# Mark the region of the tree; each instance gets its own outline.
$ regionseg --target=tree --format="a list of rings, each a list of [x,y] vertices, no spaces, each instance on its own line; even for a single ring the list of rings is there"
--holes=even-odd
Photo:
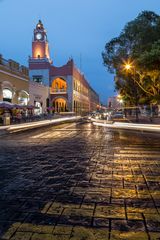
[[[104,64],[107,68],[109,72],[116,74],[118,80],[115,83],[116,87],[125,97],[127,102],[134,105],[136,100],[140,103],[160,103],[160,16],[152,12],[148,11],[144,11],[134,20],[126,24],[126,25],[120,35],[112,40],[106,44],[104,52],[102,54]],[[124,63],[131,63],[132,67],[128,72],[124,70]],[[135,97],[135,91],[138,94]]]

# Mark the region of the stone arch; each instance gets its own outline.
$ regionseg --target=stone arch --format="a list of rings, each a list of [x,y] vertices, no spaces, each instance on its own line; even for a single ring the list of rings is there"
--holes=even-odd
[[[67,92],[67,81],[64,77],[58,76],[54,78],[53,78],[51,82],[51,88],[52,92],[57,93],[63,92]]]
[[[24,90],[20,90],[18,93],[18,103],[22,105],[27,105],[29,101],[29,93],[28,92]]]
[[[58,96],[54,98],[53,101],[53,106],[55,110],[55,112],[66,112],[67,110],[67,99],[65,97],[61,96]]]
[[[1,84],[2,97],[3,101],[13,102],[11,101],[13,100],[15,93],[15,89],[13,85],[13,84],[8,81],[3,81]]]

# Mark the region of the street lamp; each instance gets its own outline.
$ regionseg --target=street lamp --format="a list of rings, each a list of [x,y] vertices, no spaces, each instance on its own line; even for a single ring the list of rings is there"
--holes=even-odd
[[[117,96],[117,101],[120,103],[120,107],[122,107],[123,101],[122,96],[120,94]]]
[[[125,64],[125,68],[126,70],[130,70],[132,68],[131,64]]]
[[[135,66],[134,66],[130,63],[125,63],[124,68],[126,68],[124,69],[128,71],[132,69],[133,69],[134,74],[134,78],[133,81],[134,79],[135,91],[135,99],[136,103],[135,101],[136,107],[136,122],[138,122],[138,113],[137,109],[138,111],[137,106],[138,104],[137,99],[137,95],[136,80],[136,71]]]

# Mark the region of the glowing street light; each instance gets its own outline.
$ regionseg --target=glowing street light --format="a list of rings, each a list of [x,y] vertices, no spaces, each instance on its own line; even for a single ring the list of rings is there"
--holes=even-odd
[[[132,68],[131,64],[125,64],[125,68],[126,70],[130,70]]]
[[[117,101],[121,103],[123,103],[123,100],[121,95],[119,95],[121,94],[117,95]]]
[[[123,103],[123,99],[121,99],[118,101],[122,104]]]

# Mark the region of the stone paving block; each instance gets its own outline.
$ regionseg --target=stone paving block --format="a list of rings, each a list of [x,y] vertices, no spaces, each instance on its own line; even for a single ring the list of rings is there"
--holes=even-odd
[[[148,236],[147,233],[143,232],[124,232],[116,231],[112,231],[111,234],[110,240],[148,240]]]
[[[28,216],[25,220],[24,222],[26,223],[30,223],[34,225],[44,225],[55,226],[58,220],[59,216],[57,215],[42,214],[40,213],[33,213],[29,215]]]
[[[139,207],[127,207],[127,212],[130,213],[137,213],[152,214],[157,214],[157,209],[155,208]]]
[[[2,237],[2,239],[6,240],[10,239],[17,230],[21,224],[22,223],[16,223],[12,224],[12,225]]]
[[[154,221],[156,221],[154,222],[160,223],[160,214],[156,214],[150,213],[151,214],[147,213],[149,214],[145,213],[144,212],[144,216],[147,221],[151,221],[149,220]]]
[[[139,220],[114,220],[114,218],[111,222],[111,228],[114,230],[123,231],[130,232],[134,232],[132,231],[137,232],[141,231],[145,232],[146,231],[144,222]]]
[[[96,227],[105,227],[109,228],[109,219],[105,218],[98,218],[94,217],[93,222],[93,226]]]
[[[52,233],[54,228],[54,226],[42,225],[36,225],[27,223],[23,223],[23,225],[22,223],[18,230],[22,232],[28,232],[43,233]]]
[[[99,206],[99,204],[96,208],[94,216],[97,217],[104,218],[102,217],[107,218],[112,218],[117,219],[115,218],[125,219],[125,211],[124,207],[118,207],[113,205],[107,206]]]
[[[86,229],[76,227],[78,228],[76,229],[74,229],[72,234],[74,235],[71,236],[71,240],[83,240],[81,239],[90,240],[95,240],[94,234],[90,231]]]
[[[92,204],[82,203],[81,208],[84,209],[94,209],[95,208],[95,204],[93,202]]]
[[[143,217],[141,213],[127,213],[127,219],[130,220],[143,220]]]
[[[55,227],[53,231],[53,234],[56,235],[71,235],[71,234],[73,227],[71,226],[62,225],[59,225],[55,226]]]
[[[154,199],[158,199],[159,201],[160,197],[160,191],[155,191],[153,192],[152,190],[151,194],[153,198]]]
[[[64,215],[69,216],[78,216],[82,217],[80,216],[84,217],[82,216],[87,217],[92,217],[93,215],[93,209],[81,209],[83,208],[79,209],[74,209],[66,208],[68,209],[64,209],[62,216]]]
[[[160,234],[160,223],[156,221],[148,220],[146,220],[146,225],[149,232],[159,232]]]
[[[16,232],[12,238],[9,240],[30,240],[32,235],[34,234],[30,232]]]
[[[65,235],[65,236],[60,235],[62,236],[47,234],[40,234],[37,233],[33,234],[33,235],[31,239],[32,240],[69,240],[69,237]]]
[[[63,204],[55,202],[49,207],[49,208],[47,212],[47,214],[50,214],[61,215],[61,214],[63,210]]]
[[[58,220],[58,224],[61,225],[69,225],[67,224],[72,225],[87,226],[91,226],[92,218],[92,217],[83,216],[73,215],[61,215],[60,219]]]
[[[49,209],[53,203],[54,202],[49,202],[46,204],[45,205],[41,211],[41,213],[45,214]]]
[[[160,231],[159,233],[157,232],[149,232],[150,240],[160,240]]]
[[[22,222],[26,219],[29,214],[28,212],[21,212],[20,210],[15,212],[14,213],[10,219],[11,221],[16,222]]]
[[[43,206],[43,202],[36,201],[30,200],[31,201],[27,201],[21,206],[20,210],[24,212],[29,212],[27,213],[32,212],[36,212],[40,211],[41,207]]]
[[[107,228],[102,229],[90,228],[79,227],[75,227],[73,230],[71,238],[71,240],[85,240],[83,239],[88,240],[108,240],[108,237],[109,233]]]
[[[112,197],[115,198],[136,198],[137,197],[136,192],[135,190],[131,189],[112,189]]]
[[[124,206],[124,201],[126,200],[119,198],[111,198],[111,204],[115,204],[117,207],[117,205],[122,206]]]

